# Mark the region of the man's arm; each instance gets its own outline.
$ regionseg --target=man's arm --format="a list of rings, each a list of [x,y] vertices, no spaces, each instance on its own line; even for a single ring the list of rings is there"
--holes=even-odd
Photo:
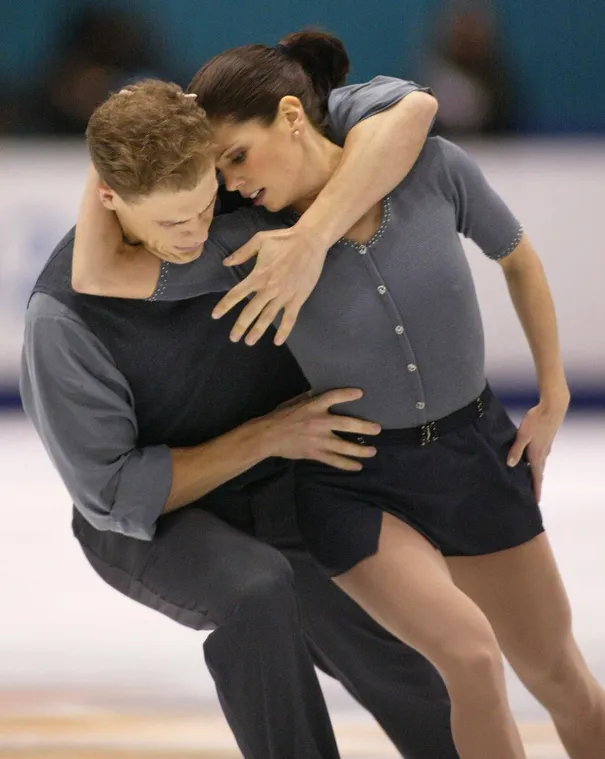
[[[292,330],[300,309],[317,283],[328,251],[365,213],[403,181],[415,163],[425,143],[437,110],[437,100],[408,82],[382,77],[365,84],[336,91],[331,98],[333,131],[346,134],[342,159],[336,171],[315,201],[290,230],[259,233],[229,259],[230,264],[240,264],[255,255],[259,258],[252,274],[228,293],[215,308],[214,317],[219,318],[247,296],[257,293],[242,312],[232,331],[232,339],[239,340],[254,323],[245,340],[252,345],[260,338],[282,309],[283,313],[275,340],[276,344],[282,344]]]
[[[245,471],[266,458],[277,456],[293,460],[304,459],[316,460],[342,470],[359,471],[363,466],[350,457],[372,457],[376,449],[346,442],[338,436],[334,435],[334,431],[373,435],[380,431],[380,425],[330,413],[333,406],[360,398],[362,393],[355,389],[340,389],[327,392],[315,398],[306,394],[289,402],[267,415],[250,421],[219,437],[195,447],[171,449],[173,469],[172,485],[164,511],[168,512],[184,506]]]
[[[306,397],[207,442],[188,448],[170,448],[164,445],[137,447],[138,427],[130,387],[103,345],[73,313],[53,299],[39,294],[33,297],[27,314],[20,389],[25,411],[32,421],[76,506],[97,529],[110,530],[148,541],[154,536],[156,520],[163,514],[191,503],[268,457],[308,458],[346,469],[360,469],[359,463],[349,458],[371,456],[371,449],[346,442],[331,431],[341,430],[363,435],[377,434],[379,425],[330,414],[330,406],[359,398],[359,390],[337,390],[315,399]]]

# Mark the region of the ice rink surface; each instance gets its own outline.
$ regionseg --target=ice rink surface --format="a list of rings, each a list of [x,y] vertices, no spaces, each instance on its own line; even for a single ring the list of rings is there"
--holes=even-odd
[[[218,708],[212,682],[204,663],[202,652],[203,635],[184,628],[123,597],[102,583],[89,567],[70,531],[70,501],[29,423],[17,412],[0,415],[0,501],[2,505],[0,600],[0,679],[4,696],[0,703],[0,710],[13,711],[28,692],[46,692],[46,707],[53,712],[53,694],[79,694],[85,704],[87,694],[109,694],[127,709],[143,704],[149,709],[181,709],[189,714]],[[565,422],[550,457],[542,503],[546,525],[571,599],[578,641],[597,677],[605,684],[605,415],[574,415]],[[363,725],[369,719],[334,682],[321,678],[335,720]],[[511,674],[509,680],[511,701],[518,721],[532,725],[543,722],[544,713]],[[57,695],[56,709],[61,710],[61,698]]]

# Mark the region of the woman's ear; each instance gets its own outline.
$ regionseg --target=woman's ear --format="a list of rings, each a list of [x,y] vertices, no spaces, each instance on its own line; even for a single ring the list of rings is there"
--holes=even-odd
[[[284,120],[289,130],[293,133],[297,131],[299,135],[303,130],[305,122],[305,113],[300,99],[294,96],[285,96],[280,101],[278,108],[278,117]]]

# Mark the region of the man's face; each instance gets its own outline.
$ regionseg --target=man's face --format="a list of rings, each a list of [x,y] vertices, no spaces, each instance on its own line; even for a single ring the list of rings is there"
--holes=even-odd
[[[160,190],[136,200],[127,202],[106,186],[100,188],[100,197],[104,206],[116,212],[125,234],[131,242],[142,242],[149,251],[161,259],[174,263],[188,263],[201,255],[212,220],[217,191],[217,181],[214,169],[204,173],[195,189],[178,191]]]

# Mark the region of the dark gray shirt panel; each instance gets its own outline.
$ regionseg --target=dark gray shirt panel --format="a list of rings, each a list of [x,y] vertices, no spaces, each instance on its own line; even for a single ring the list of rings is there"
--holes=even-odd
[[[138,428],[130,387],[105,347],[75,313],[43,292],[32,296],[25,318],[25,331],[20,386],[23,404],[76,507],[92,525],[101,530],[110,530],[141,539],[151,539],[155,531],[155,522],[162,512],[171,487],[172,469],[170,450],[165,446],[137,447]]]
[[[414,427],[447,415],[477,398],[485,384],[483,329],[472,274],[458,233],[471,237],[493,260],[509,254],[523,235],[520,224],[465,152],[440,137],[429,140],[410,175],[383,201],[381,228],[365,246],[342,240],[330,250],[318,285],[302,309],[288,344],[316,393],[339,387],[360,387],[365,391],[363,399],[338,407],[345,413],[376,421],[386,428]],[[217,220],[212,237],[213,253],[228,254],[253,232],[294,222],[293,216],[271,214],[253,207]],[[191,294],[191,283],[181,284],[182,268],[168,264],[164,273],[164,292],[177,299],[180,292]],[[189,265],[196,295],[204,291],[204,259]],[[240,278],[246,274],[247,267],[235,271]]]

